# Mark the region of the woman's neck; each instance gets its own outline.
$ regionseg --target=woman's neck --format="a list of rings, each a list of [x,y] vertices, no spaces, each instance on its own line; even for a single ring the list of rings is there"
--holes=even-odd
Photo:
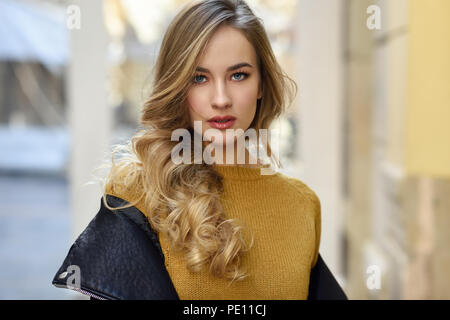
[[[239,158],[238,157],[238,150],[237,143],[235,140],[233,151],[229,145],[225,146],[227,147],[221,146],[216,146],[211,153],[211,156],[214,157],[216,165],[225,166],[253,167],[258,168],[262,165],[259,159],[251,154],[248,149],[243,146],[242,149],[244,149],[244,156]],[[220,156],[216,157],[215,154],[215,150],[222,148],[222,159],[220,160]],[[205,148],[208,144],[204,143]],[[227,158],[227,152],[230,153]]]

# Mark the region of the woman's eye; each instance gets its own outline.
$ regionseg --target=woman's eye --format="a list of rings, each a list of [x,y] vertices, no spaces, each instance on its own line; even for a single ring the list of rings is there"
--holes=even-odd
[[[197,81],[196,81],[200,76],[200,78],[205,76],[201,75],[195,75],[193,80],[195,84],[196,83],[201,83]]]
[[[234,74],[233,73],[233,77],[235,75],[241,75],[241,77],[239,77],[241,81],[242,80],[245,79],[248,75],[247,73],[243,72],[239,72]]]

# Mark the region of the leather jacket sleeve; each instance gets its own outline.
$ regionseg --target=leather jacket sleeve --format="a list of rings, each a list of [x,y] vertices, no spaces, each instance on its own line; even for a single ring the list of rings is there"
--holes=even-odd
[[[335,278],[327,266],[320,254],[319,253],[318,259],[315,266],[311,269],[310,279],[308,300],[347,300],[347,296],[340,286]]]

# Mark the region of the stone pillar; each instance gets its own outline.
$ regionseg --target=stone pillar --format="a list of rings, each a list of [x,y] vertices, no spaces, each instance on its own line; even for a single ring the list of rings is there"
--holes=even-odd
[[[79,0],[72,3],[79,8],[80,18],[80,29],[71,29],[71,58],[68,73],[67,87],[69,112],[68,112],[71,137],[70,169],[69,174],[71,193],[71,205],[73,220],[73,241],[79,235],[98,211],[100,204],[101,189],[96,185],[86,185],[93,177],[93,171],[103,159],[109,144],[111,113],[107,103],[107,95],[106,88],[108,60],[107,51],[108,39],[103,20],[103,1]],[[72,10],[70,14],[76,14]]]
[[[302,177],[307,184],[313,189],[321,200],[322,216],[322,230],[320,251],[330,269],[342,283],[341,264],[342,194],[342,124],[343,120],[342,97],[343,84],[342,71],[343,66],[342,37],[342,32],[343,21],[342,17],[343,1],[337,0],[300,0],[298,4],[298,20],[296,45],[298,52],[298,58],[299,100],[299,147],[303,170]]]
[[[371,192],[372,145],[371,141],[372,129],[372,88],[374,68],[373,63],[373,52],[374,46],[371,35],[372,31],[366,27],[367,9],[374,2],[371,0],[350,0],[345,2],[346,21],[345,26],[345,80],[345,100],[344,111],[346,119],[344,138],[346,142],[344,170],[346,185],[344,196],[346,205],[345,220],[345,226],[347,243],[345,267],[345,274],[347,282],[347,293],[350,299],[361,299],[368,298],[366,282],[367,276],[367,268],[374,264],[373,260],[378,260],[378,253],[375,247],[370,243],[372,227],[371,214]]]

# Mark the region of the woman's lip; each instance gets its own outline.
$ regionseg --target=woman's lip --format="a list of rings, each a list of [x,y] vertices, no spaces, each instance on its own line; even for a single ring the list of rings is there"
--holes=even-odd
[[[229,115],[224,115],[226,116],[216,116],[208,120],[208,121],[227,120],[233,120],[237,119],[233,116]]]
[[[222,122],[208,121],[208,122],[211,126],[217,129],[226,129],[230,127],[234,124],[236,119],[232,119],[225,122],[220,123]]]

